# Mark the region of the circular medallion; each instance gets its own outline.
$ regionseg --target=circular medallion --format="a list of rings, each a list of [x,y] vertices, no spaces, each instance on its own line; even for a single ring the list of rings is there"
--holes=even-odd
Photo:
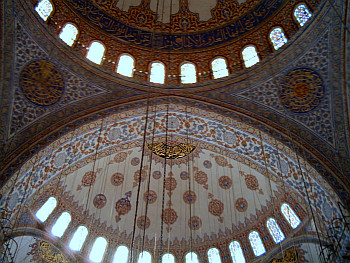
[[[208,160],[206,160],[203,162],[203,166],[208,169],[210,169],[212,167],[212,163]]]
[[[147,191],[149,192],[145,192],[143,198],[145,202],[148,202],[148,204],[153,204],[157,199],[157,195],[155,191],[151,190]]]
[[[186,204],[193,204],[196,200],[196,193],[192,191],[188,190],[190,191],[186,191],[183,195],[183,199]]]
[[[226,8],[225,7],[222,11],[222,14],[223,18],[228,19],[231,17],[231,13],[230,9]]]
[[[177,182],[175,178],[171,177],[167,177],[169,178],[166,178],[165,183],[165,188],[167,191],[171,191],[175,190],[177,186]]]
[[[154,171],[152,175],[154,179],[160,179],[162,175],[160,171]]]
[[[320,103],[324,95],[324,90],[323,81],[319,75],[313,70],[305,68],[300,68],[291,71],[282,79],[281,84],[279,90],[279,97],[282,104],[285,108],[293,112],[298,113],[305,113],[310,111],[317,107]]]
[[[115,208],[116,212],[120,215],[124,215],[128,213],[131,209],[131,204],[128,198],[120,198],[116,203]]]
[[[248,189],[253,190],[258,190],[259,186],[259,183],[257,179],[254,175],[248,174],[245,177],[245,182]]]
[[[118,139],[121,135],[121,130],[118,128],[112,128],[108,133],[107,137],[108,137],[109,140],[113,141]]]
[[[175,210],[171,208],[168,208],[164,210],[163,219],[164,223],[167,224],[174,224],[177,219],[177,214]]]
[[[221,156],[215,156],[215,160],[218,165],[223,167],[228,166],[228,163],[227,159]]]
[[[212,199],[209,203],[208,208],[209,212],[214,215],[217,216],[221,216],[222,212],[223,214],[224,209],[224,205],[221,201],[216,199]]]
[[[68,155],[64,152],[60,152],[62,153],[57,154],[54,159],[54,164],[56,167],[60,167],[65,163],[67,156]]]
[[[150,225],[150,219],[146,216],[140,216],[137,220],[137,224],[138,228],[143,229],[147,229]]]
[[[93,201],[94,206],[98,209],[100,209],[104,207],[107,201],[107,200],[106,196],[102,194],[97,194],[99,195],[96,195]]]
[[[208,180],[208,177],[206,173],[202,171],[198,171],[197,173],[196,171],[195,177],[195,181],[199,184],[206,184]]]
[[[245,212],[247,210],[248,204],[246,200],[247,199],[242,198],[238,198],[235,203],[235,208],[240,212]]]
[[[118,173],[114,173],[111,177],[111,184],[115,186],[118,186],[122,184],[124,180],[124,175],[120,173],[116,172]]]
[[[127,153],[125,152],[120,152],[122,153],[118,153],[114,156],[114,160],[117,164],[118,163],[125,161],[127,157]]]
[[[196,216],[192,216],[188,221],[188,226],[189,226],[191,230],[198,230],[202,225],[202,221],[200,217]]]
[[[138,157],[134,157],[133,159],[132,157],[131,164],[131,165],[136,166],[140,163],[140,159]]]
[[[187,180],[189,177],[187,172],[186,171],[182,171],[180,174],[180,178],[183,180]]]
[[[49,106],[55,103],[62,97],[64,90],[64,85],[63,78],[55,66],[51,63],[47,61],[42,60],[32,62],[25,67],[22,71],[20,75],[20,86],[25,97],[31,102],[41,106]]]
[[[86,187],[91,186],[95,183],[96,175],[96,173],[92,171],[88,171],[90,172],[86,172],[83,177],[81,181],[82,185]]]
[[[232,180],[227,176],[221,176],[219,179],[219,186],[224,189],[229,189],[232,185]]]

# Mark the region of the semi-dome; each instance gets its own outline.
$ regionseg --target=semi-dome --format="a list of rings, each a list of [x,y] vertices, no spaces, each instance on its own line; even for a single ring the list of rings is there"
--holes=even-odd
[[[5,1],[1,10],[4,15],[3,32],[1,128],[0,204],[2,220],[0,262],[172,262],[342,262],[348,258],[349,172],[348,59],[347,3],[342,1],[232,0],[162,0],[30,0]]]

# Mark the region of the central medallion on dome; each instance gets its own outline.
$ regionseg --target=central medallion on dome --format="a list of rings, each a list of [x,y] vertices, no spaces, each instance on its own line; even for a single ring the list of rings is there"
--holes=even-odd
[[[175,159],[182,158],[186,156],[195,150],[196,147],[192,145],[183,143],[180,143],[176,145],[168,145],[162,142],[158,142],[158,143],[149,144],[148,147],[153,153],[163,158],[168,159]]]

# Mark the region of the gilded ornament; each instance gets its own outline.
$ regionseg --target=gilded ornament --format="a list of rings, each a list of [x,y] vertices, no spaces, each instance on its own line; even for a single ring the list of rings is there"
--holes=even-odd
[[[174,146],[170,145],[166,145],[166,144],[162,142],[158,142],[158,143],[149,144],[148,147],[153,153],[163,158],[168,159],[175,159],[182,158],[188,155],[192,152],[193,152],[196,147],[192,145],[183,143],[180,143]]]
[[[63,263],[68,262],[66,258],[65,258],[63,254],[57,251],[52,246],[52,245],[45,241],[41,241],[39,245],[39,254],[46,262],[55,263]]]
[[[269,263],[294,263],[298,262],[298,255],[296,249],[292,247],[292,248],[289,249],[285,251],[285,254],[283,258],[278,259],[274,259]]]

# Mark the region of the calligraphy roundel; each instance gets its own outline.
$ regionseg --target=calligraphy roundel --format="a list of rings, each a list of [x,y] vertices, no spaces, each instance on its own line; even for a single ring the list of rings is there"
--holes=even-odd
[[[324,88],[323,81],[316,71],[306,68],[299,68],[291,71],[282,79],[279,89],[279,97],[282,104],[285,108],[293,112],[298,113],[305,113],[310,111],[317,107],[320,103],[324,95]]]
[[[63,78],[55,66],[51,63],[47,61],[43,60],[39,60],[30,63],[23,69],[20,75],[20,86],[25,97],[31,102],[41,106],[49,106],[55,103],[62,97],[64,90],[64,83]]]

